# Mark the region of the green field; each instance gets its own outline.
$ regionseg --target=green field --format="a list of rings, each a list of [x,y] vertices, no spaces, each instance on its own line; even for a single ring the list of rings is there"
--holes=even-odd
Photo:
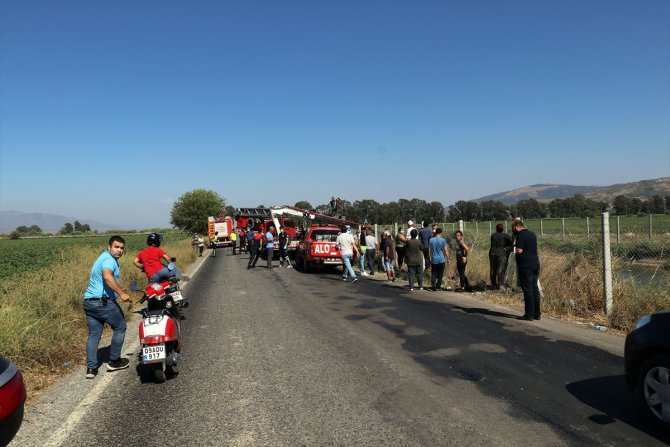
[[[0,280],[3,280],[45,268],[57,263],[63,263],[70,260],[73,252],[72,248],[77,246],[92,247],[98,247],[101,252],[106,248],[110,235],[86,237],[60,237],[21,239],[16,240],[4,239],[0,240]],[[133,256],[146,246],[146,235],[142,234],[124,235],[126,242],[126,254]],[[167,243],[185,238],[188,236],[180,233],[165,234],[163,240]]]

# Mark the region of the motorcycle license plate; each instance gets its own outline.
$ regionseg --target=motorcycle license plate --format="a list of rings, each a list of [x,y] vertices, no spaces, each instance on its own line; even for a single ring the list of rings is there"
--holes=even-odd
[[[177,302],[183,300],[183,297],[180,291],[174,291],[176,292],[172,292],[171,295],[174,301]]]
[[[165,344],[157,344],[159,345],[147,346],[143,347],[142,351],[143,359],[143,363],[148,363],[159,362],[165,360],[166,358]]]

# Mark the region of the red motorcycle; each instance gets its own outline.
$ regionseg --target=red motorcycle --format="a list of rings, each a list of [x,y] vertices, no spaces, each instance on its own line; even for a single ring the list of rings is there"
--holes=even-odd
[[[139,325],[139,334],[142,351],[140,355],[140,363],[151,368],[155,381],[159,383],[166,382],[166,372],[171,372],[172,367],[176,366],[181,358],[181,309],[188,306],[181,293],[179,285],[180,280],[188,279],[184,277],[173,277],[163,282],[149,284],[145,289],[140,303],[146,302],[146,308],[141,310],[142,320]],[[136,285],[131,285],[131,289],[139,291]]]

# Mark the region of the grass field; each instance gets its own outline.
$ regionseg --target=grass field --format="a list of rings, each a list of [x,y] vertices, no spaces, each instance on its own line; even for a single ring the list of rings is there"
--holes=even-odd
[[[0,239],[0,281],[27,273],[40,270],[55,264],[67,262],[74,254],[73,247],[88,247],[97,248],[101,252],[106,248],[110,235],[100,235],[102,236],[78,237],[64,237],[36,238],[12,240],[8,239]],[[124,235],[127,253],[136,253],[146,246],[146,234],[132,234]],[[180,234],[164,234],[164,241],[168,244],[175,240],[183,239],[187,236]]]
[[[107,246],[109,235],[89,238],[0,240],[0,343],[0,352],[15,362],[24,373],[29,390],[33,391],[42,388],[64,371],[63,363],[78,364],[85,356],[86,322],[82,306],[82,297],[87,286],[91,268],[95,260]],[[139,251],[146,246],[146,235],[125,236],[128,248],[119,263],[121,269],[120,282],[123,289],[128,291],[129,283],[146,284],[146,276],[131,263]],[[176,256],[178,266],[184,269],[195,259],[188,234],[169,234],[161,246],[172,256]],[[125,304],[121,306],[127,313],[134,304]],[[140,298],[131,294],[135,300]]]

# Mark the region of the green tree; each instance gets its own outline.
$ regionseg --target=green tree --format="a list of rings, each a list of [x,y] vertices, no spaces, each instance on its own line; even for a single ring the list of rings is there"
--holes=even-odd
[[[173,205],[171,212],[171,223],[173,226],[189,233],[196,233],[205,234],[207,231],[207,218],[210,216],[216,216],[222,213],[226,206],[225,199],[220,196],[214,191],[201,189],[197,189],[186,193],[179,197]]]
[[[665,214],[665,206],[664,199],[659,195],[653,195],[650,201],[650,212],[653,214]]]
[[[307,201],[299,201],[295,203],[294,207],[306,210],[311,210],[313,209],[311,204]]]
[[[69,223],[65,223],[64,226],[58,231],[62,234],[72,234],[74,230],[74,228],[72,224],[68,222]]]
[[[525,219],[532,219],[543,218],[547,216],[547,206],[539,202],[535,199],[530,199],[522,200],[516,203],[516,210],[519,216]]]
[[[479,203],[480,208],[481,212],[481,219],[484,221],[498,221],[507,219],[509,216],[509,209],[506,205],[501,202],[492,200],[487,200]]]

